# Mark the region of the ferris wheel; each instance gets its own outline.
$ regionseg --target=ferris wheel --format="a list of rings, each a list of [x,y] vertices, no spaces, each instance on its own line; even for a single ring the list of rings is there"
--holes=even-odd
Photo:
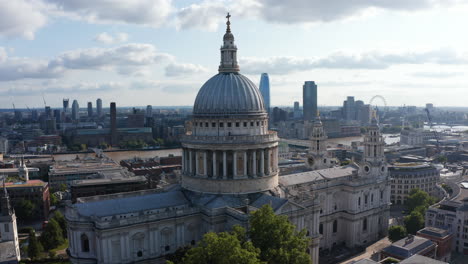
[[[383,96],[379,95],[376,95],[372,97],[369,103],[376,112],[377,114],[380,118],[384,118],[388,110],[388,108],[386,100]]]

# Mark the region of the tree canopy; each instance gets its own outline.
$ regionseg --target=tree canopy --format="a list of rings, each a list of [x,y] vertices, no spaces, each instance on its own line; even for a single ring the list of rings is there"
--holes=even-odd
[[[59,223],[53,218],[51,219],[50,219],[43,232],[41,236],[41,242],[46,250],[49,250],[55,248],[60,245],[64,242],[62,230],[60,227]]]
[[[168,261],[168,263],[187,264],[232,264],[275,264],[279,263],[284,264],[311,264],[311,259],[307,253],[307,249],[310,242],[306,235],[305,231],[296,231],[295,226],[291,224],[286,216],[280,216],[275,214],[270,205],[264,205],[262,208],[252,213],[249,220],[250,230],[247,232],[242,226],[234,226],[231,232],[222,232],[217,234],[212,232],[205,234],[203,240],[198,243],[196,247],[189,249],[183,258],[183,260],[178,262],[176,258],[171,259],[175,262]]]
[[[425,227],[425,221],[423,216],[420,212],[416,211],[412,211],[410,215],[406,216],[405,215],[404,221],[406,229],[409,234],[416,234],[417,231]]]
[[[259,259],[259,250],[254,247],[251,242],[247,241],[248,242],[241,243],[235,233],[223,232],[219,233],[210,232],[205,234],[203,240],[199,243],[197,247],[191,248],[183,259],[182,264],[204,264],[208,263],[217,264],[229,264],[233,263],[240,264],[259,264],[263,263]]]
[[[34,260],[38,258],[40,258],[42,252],[44,251],[42,245],[38,240],[36,236],[35,232],[32,228],[29,233],[28,253],[28,257]]]
[[[30,201],[31,200],[22,199],[14,206],[15,212],[17,216],[20,220],[29,220],[34,218],[37,205]]]
[[[400,225],[394,225],[396,226],[391,226],[388,231],[388,237],[391,242],[394,242],[406,237],[407,236],[407,232],[405,227]]]
[[[436,199],[435,198],[430,196],[428,193],[423,191],[419,189],[412,189],[410,192],[408,197],[406,201],[406,205],[407,207],[410,212],[414,211],[415,209],[421,206],[426,209],[431,205],[435,203]],[[417,209],[421,211],[421,208]]]
[[[286,216],[282,215],[276,215],[270,205],[265,205],[260,209],[253,212],[250,219],[250,228],[249,235],[254,246],[260,249],[260,259],[269,263],[300,264],[308,264],[312,262],[306,251],[310,242],[306,235],[305,230],[298,232],[293,224],[291,224]]]

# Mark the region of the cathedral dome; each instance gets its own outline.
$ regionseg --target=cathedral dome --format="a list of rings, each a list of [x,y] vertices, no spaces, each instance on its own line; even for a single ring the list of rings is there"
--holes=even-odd
[[[237,115],[266,115],[263,99],[258,89],[253,82],[246,77],[238,73],[232,72],[228,73],[222,72],[209,79],[200,89],[194,103],[193,114],[196,116],[214,116]]]

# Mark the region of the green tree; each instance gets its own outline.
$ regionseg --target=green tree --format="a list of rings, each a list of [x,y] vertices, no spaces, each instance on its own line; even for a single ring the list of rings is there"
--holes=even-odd
[[[405,227],[408,233],[413,235],[417,233],[416,232],[423,228],[424,228],[425,223],[423,215],[421,213],[417,211],[414,211],[409,215],[404,218]]]
[[[58,223],[60,227],[62,232],[63,238],[67,238],[67,224],[66,220],[64,216],[60,211],[56,210],[52,218],[53,219]]]
[[[410,192],[406,202],[406,205],[409,211],[410,212],[414,211],[416,208],[421,206],[427,209],[428,207],[436,202],[435,198],[430,196],[428,193],[423,191],[419,189],[412,189]]]
[[[59,201],[58,197],[54,194],[51,194],[50,197],[50,204],[53,206],[57,206],[59,202]]]
[[[259,250],[254,247],[251,242],[247,242],[241,243],[235,233],[222,232],[217,234],[210,231],[209,233],[205,234],[202,241],[195,247],[190,249],[187,253],[182,262],[184,264],[204,264],[208,263],[219,264],[230,264],[234,263],[239,264],[259,264],[263,263],[258,258],[259,254]]]
[[[41,236],[41,241],[45,249],[48,250],[55,248],[60,245],[64,242],[62,231],[60,227],[60,226],[56,220],[52,218],[48,223],[45,228]]]
[[[273,264],[279,263],[286,264],[308,264],[312,262],[306,251],[310,242],[306,235],[305,230],[299,232],[295,230],[295,226],[290,223],[286,215],[276,215],[270,205],[264,205],[262,208],[253,212],[250,219],[250,224],[251,228],[249,234],[251,240],[254,246],[260,249],[260,260]]]
[[[44,251],[42,246],[40,242],[38,240],[35,233],[34,229],[31,229],[29,233],[29,237],[28,254],[29,258],[30,258],[33,260],[40,258],[42,252]]]
[[[399,240],[407,236],[407,232],[405,227],[400,225],[394,225],[396,226],[391,226],[388,231],[388,237],[391,242],[394,242]]]
[[[20,220],[30,220],[35,216],[36,206],[32,201],[24,199],[22,199],[14,206],[15,212],[17,216]]]

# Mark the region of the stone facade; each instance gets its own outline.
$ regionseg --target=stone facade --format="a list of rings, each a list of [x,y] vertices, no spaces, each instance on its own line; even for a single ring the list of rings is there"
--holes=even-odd
[[[161,192],[154,190],[81,198],[74,204],[67,206],[66,218],[68,222],[69,252],[71,263],[151,263],[182,246],[195,244],[208,231],[220,232],[231,229],[233,225],[247,226],[250,212],[267,204],[271,206],[276,214],[286,215],[299,231],[305,229],[312,241],[308,249],[314,264],[319,263],[319,248],[330,248],[341,243],[351,247],[368,244],[385,235],[388,226],[389,200],[389,189],[385,159],[383,155],[383,140],[376,123],[365,138],[365,148],[364,163],[347,166],[322,169],[300,174],[278,176],[278,139],[276,132],[268,131],[268,116],[259,89],[244,76],[240,74],[236,58],[237,49],[228,21],[228,28],[223,39],[219,72],[202,86],[195,101],[192,120],[193,127],[181,140],[183,149],[182,162],[182,184]],[[326,141],[317,143],[320,147],[312,150],[321,155],[326,153]]]

